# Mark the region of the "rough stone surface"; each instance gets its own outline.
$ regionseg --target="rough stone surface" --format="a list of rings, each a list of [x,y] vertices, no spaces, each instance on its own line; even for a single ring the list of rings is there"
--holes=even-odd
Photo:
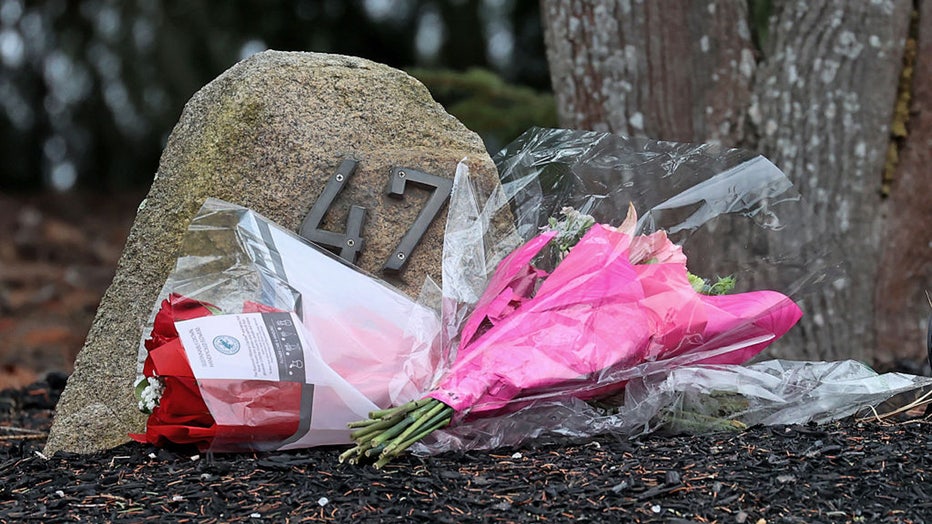
[[[251,208],[285,227],[295,231],[344,157],[351,156],[359,161],[355,175],[331,207],[321,228],[342,233],[349,205],[367,207],[367,219],[362,232],[365,244],[357,265],[376,275],[429,196],[426,190],[409,189],[401,201],[386,196],[390,166],[408,166],[452,179],[457,162],[465,157],[483,190],[498,182],[495,168],[479,137],[436,104],[425,87],[403,72],[363,59],[333,55],[269,51],[240,62],[203,88],[189,101],[168,142],[150,192],[140,207],[112,284],[105,295],[59,406],[45,451],[89,452],[112,447],[127,441],[127,433],[143,430],[145,417],[137,411],[132,389],[140,331],[172,266],[186,225],[206,198],[215,197]],[[416,248],[403,275],[389,281],[415,297],[428,274],[439,282],[444,219],[442,213]]]

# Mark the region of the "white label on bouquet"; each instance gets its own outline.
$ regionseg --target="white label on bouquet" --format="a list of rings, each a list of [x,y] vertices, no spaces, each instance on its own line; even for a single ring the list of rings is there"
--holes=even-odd
[[[272,313],[248,313],[210,316],[178,322],[175,325],[195,377],[203,379],[233,379],[287,381],[305,381],[306,343],[299,328],[301,320],[294,314],[286,312]]]

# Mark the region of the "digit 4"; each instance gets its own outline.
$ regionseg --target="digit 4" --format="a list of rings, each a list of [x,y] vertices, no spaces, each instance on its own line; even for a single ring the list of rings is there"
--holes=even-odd
[[[325,214],[335,199],[343,189],[350,177],[354,174],[357,164],[354,159],[345,159],[338,168],[334,175],[329,179],[323,191],[304,220],[299,231],[300,235],[310,241],[337,251],[340,257],[354,265],[364,242],[361,235],[367,209],[353,204],[349,211],[344,234],[319,229],[321,223]]]

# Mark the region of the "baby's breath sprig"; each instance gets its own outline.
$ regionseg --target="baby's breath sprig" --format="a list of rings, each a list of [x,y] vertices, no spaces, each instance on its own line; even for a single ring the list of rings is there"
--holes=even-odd
[[[145,414],[151,414],[155,407],[157,407],[164,391],[164,383],[157,377],[150,377],[142,376],[136,382],[135,387],[135,391],[138,402],[138,409]]]
[[[563,207],[560,213],[564,217],[561,221],[554,217],[550,217],[547,229],[557,232],[557,236],[551,241],[555,245],[559,251],[561,261],[574,245],[575,246],[586,233],[595,223],[594,217],[584,214],[577,210],[571,207]]]

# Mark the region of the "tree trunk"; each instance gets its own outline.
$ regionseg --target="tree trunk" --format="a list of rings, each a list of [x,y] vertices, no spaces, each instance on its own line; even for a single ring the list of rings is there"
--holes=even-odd
[[[619,1],[596,2],[589,0],[543,0],[541,8],[552,81],[561,123],[564,127],[614,132],[629,136],[645,136],[677,141],[719,141],[732,144],[740,141],[755,63],[747,18],[746,0],[725,0],[717,2],[684,2],[679,0]]]
[[[775,1],[762,62],[754,64],[746,1],[725,0],[698,2],[542,0],[542,10],[552,78],[562,125],[679,141],[714,141],[752,148],[768,157],[792,179],[814,212],[806,237],[768,246],[771,253],[791,252],[814,238],[835,238],[848,263],[848,274],[802,298],[805,317],[776,357],[813,359],[874,358],[874,284],[878,279],[882,200],[880,188],[911,6],[910,0],[891,0],[879,2]]]
[[[909,45],[917,45],[912,75],[904,74],[899,101],[907,119],[904,127],[896,133],[903,142],[899,155],[900,162],[892,180],[883,237],[881,260],[875,295],[878,360],[881,365],[891,365],[896,357],[920,362],[925,353],[923,342],[927,319],[932,312],[928,294],[932,294],[932,63],[932,0],[922,0],[913,26],[917,31]]]
[[[798,357],[873,360],[876,355],[874,324],[874,286],[878,272],[882,199],[880,189],[910,13],[912,2],[782,2],[776,5],[766,57],[759,69],[749,115],[759,134],[758,150],[777,164],[789,175],[814,211],[814,222],[806,233],[836,238],[848,264],[848,275],[822,287],[817,295],[806,297],[802,305],[807,314],[800,324],[805,340]]]

